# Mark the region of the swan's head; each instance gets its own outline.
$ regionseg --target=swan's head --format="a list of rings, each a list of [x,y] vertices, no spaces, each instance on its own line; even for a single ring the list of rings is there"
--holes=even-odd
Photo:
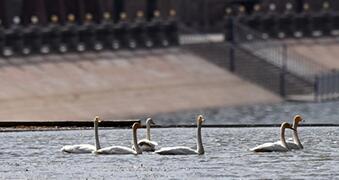
[[[303,121],[302,117],[300,115],[296,115],[295,117],[294,115],[294,123],[298,124]]]
[[[141,124],[139,122],[135,122],[132,127],[134,129],[141,128]]]
[[[205,120],[202,115],[199,115],[197,118],[197,122],[200,126]]]
[[[99,117],[100,116],[95,116],[94,121],[96,123],[100,123],[101,121]]]
[[[155,125],[155,124],[152,118],[147,118],[146,123],[146,124]]]
[[[291,124],[286,122],[284,122],[281,124],[281,128],[288,128],[294,130],[295,130]]]

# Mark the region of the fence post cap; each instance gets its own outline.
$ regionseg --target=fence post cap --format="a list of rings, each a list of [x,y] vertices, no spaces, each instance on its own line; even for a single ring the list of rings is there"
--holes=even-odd
[[[50,18],[53,23],[57,23],[59,20],[58,16],[56,15],[52,15]]]
[[[309,4],[308,3],[304,3],[303,6],[304,11],[308,11],[310,8]]]
[[[74,22],[75,20],[75,16],[73,14],[69,14],[67,17],[68,21],[70,22]]]
[[[276,5],[274,3],[270,3],[272,4],[269,4],[269,10],[271,11],[275,11],[276,9]]]

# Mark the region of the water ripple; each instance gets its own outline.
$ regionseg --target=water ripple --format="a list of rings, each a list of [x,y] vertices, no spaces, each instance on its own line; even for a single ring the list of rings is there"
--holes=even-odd
[[[0,159],[2,163],[0,174],[0,179],[68,179],[72,178],[81,179],[103,179],[112,178],[119,179],[124,178],[165,179],[185,179],[200,178],[204,179],[245,178],[292,178],[302,179],[306,178],[319,179],[332,179],[339,176],[339,159],[338,128],[300,127],[300,135],[306,149],[299,151],[295,150],[290,152],[280,153],[257,153],[249,152],[248,149],[264,142],[273,142],[278,140],[277,133],[280,128],[204,128],[202,133],[206,154],[201,156],[162,156],[151,153],[145,153],[139,156],[130,155],[122,156],[105,156],[89,154],[67,154],[59,151],[64,144],[93,143],[93,130],[73,131],[41,132],[1,133],[0,138],[1,142],[5,142],[0,148]],[[177,128],[175,129],[156,129],[152,130],[153,138],[161,146],[175,146],[180,145],[195,146],[195,128]],[[117,145],[131,146],[131,133],[129,129],[100,130],[102,146]],[[139,132],[141,138],[146,132],[142,128]],[[291,137],[290,133],[286,134]]]

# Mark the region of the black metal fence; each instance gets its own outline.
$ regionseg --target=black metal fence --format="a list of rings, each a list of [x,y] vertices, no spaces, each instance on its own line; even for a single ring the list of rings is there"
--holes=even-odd
[[[263,65],[261,70],[259,66],[254,70],[258,73],[252,73],[250,79],[261,76],[260,83],[265,87],[280,94],[283,97],[288,97],[292,95],[301,95],[313,97],[318,101],[334,99],[339,97],[338,93],[339,91],[338,71],[330,72],[330,69],[303,56],[289,51],[288,46],[281,41],[274,39],[263,37],[261,33],[254,30],[247,26],[236,21],[233,21],[230,31],[232,35],[232,37],[228,39],[231,45],[229,49],[229,68],[233,73],[245,68],[240,66],[238,61],[244,61],[244,54],[248,54],[245,56],[251,56],[252,61]],[[270,71],[271,77],[267,75],[263,77],[264,72],[260,71]],[[249,64],[249,60],[246,64],[242,63],[242,66]],[[241,57],[238,56],[242,53]]]
[[[339,72],[337,71],[332,71],[334,72],[329,72],[320,74],[315,77],[315,100],[317,101],[321,101],[337,99],[339,98]]]

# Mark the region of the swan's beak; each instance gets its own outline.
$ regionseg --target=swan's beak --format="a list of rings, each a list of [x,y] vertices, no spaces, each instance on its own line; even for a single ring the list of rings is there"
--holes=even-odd
[[[291,127],[290,130],[291,128],[294,132],[295,131],[297,130]]]

